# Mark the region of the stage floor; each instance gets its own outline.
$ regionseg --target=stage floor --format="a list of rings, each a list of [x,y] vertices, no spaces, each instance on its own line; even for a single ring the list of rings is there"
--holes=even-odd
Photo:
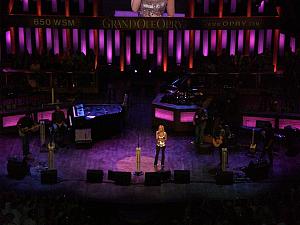
[[[203,198],[216,198],[221,199],[246,198],[265,193],[278,190],[282,187],[299,181],[300,161],[300,156],[291,157],[285,156],[285,149],[277,144],[273,169],[269,178],[260,182],[253,182],[244,175],[240,168],[247,166],[249,162],[259,156],[258,152],[256,156],[249,155],[246,148],[229,152],[229,170],[234,171],[234,185],[220,186],[215,184],[214,174],[219,162],[219,152],[213,151],[209,154],[201,154],[191,143],[193,136],[176,136],[169,133],[169,139],[167,144],[165,170],[191,170],[191,184],[184,184],[165,183],[158,187],[147,187],[143,185],[144,177],[133,177],[131,186],[118,186],[107,180],[107,170],[113,170],[135,172],[135,150],[137,146],[137,137],[140,132],[140,146],[142,150],[141,171],[146,172],[154,171],[153,163],[155,152],[155,136],[151,126],[151,97],[144,99],[138,97],[131,100],[128,122],[127,126],[121,134],[112,138],[98,141],[89,149],[77,149],[72,145],[67,148],[58,150],[55,154],[55,167],[58,171],[59,183],[54,185],[41,185],[39,173],[42,166],[47,164],[47,153],[41,153],[38,137],[34,138],[31,142],[31,151],[35,160],[31,169],[31,175],[20,181],[6,178],[6,163],[8,157],[21,155],[21,141],[18,136],[0,136],[1,149],[0,160],[0,183],[2,188],[7,190],[44,192],[45,191],[57,191],[77,194],[85,197],[109,202],[142,203],[178,202]],[[85,182],[86,169],[101,169],[105,171],[104,183],[98,184],[89,184]],[[245,138],[250,140],[250,136]]]

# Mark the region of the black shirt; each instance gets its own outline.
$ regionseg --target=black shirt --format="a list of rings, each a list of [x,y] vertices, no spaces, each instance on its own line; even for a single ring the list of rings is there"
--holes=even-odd
[[[65,121],[65,115],[63,111],[59,110],[60,111],[56,111],[52,113],[52,121],[53,123],[57,123],[59,124]]]
[[[206,109],[205,108],[201,108],[196,112],[195,116],[194,120],[195,120],[196,125],[198,125],[207,120],[208,118],[208,114]]]
[[[25,116],[21,118],[20,118],[17,124],[17,126],[21,128],[27,128],[25,127],[30,128],[34,125],[34,122],[31,117]]]

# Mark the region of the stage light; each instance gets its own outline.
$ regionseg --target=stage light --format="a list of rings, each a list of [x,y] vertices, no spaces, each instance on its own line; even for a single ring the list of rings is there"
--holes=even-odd
[[[150,75],[152,72],[152,70],[147,71],[149,72]]]
[[[135,69],[134,72],[135,73],[139,72]]]

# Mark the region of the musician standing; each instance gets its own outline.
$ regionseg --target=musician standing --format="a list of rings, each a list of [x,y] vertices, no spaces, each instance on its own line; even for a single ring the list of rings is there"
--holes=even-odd
[[[274,132],[271,123],[267,123],[267,124],[264,128],[262,132],[263,140],[263,149],[262,153],[260,157],[260,159],[264,158],[267,153],[268,156],[270,165],[273,166],[273,150],[274,136]]]
[[[157,131],[156,132],[156,154],[155,156],[154,167],[157,167],[158,159],[160,150],[162,152],[161,165],[162,170],[164,168],[165,154],[166,144],[167,138],[167,134],[164,129],[164,127],[163,125],[159,125],[159,127]]]
[[[195,127],[195,143],[196,145],[201,144],[202,146],[204,139],[204,133],[206,126],[208,118],[208,114],[206,109],[201,105],[200,107],[195,114],[193,120],[193,124]]]
[[[31,116],[31,114],[27,112],[24,117],[22,117],[18,120],[17,125],[17,126],[19,130],[19,135],[22,139],[22,142],[23,156],[26,157],[30,154],[29,147],[29,136],[30,132],[34,126],[35,125],[34,121]]]
[[[59,145],[62,146],[64,145],[64,137],[66,133],[67,129],[67,125],[65,122],[66,118],[65,117],[65,113],[60,109],[59,105],[57,105],[54,112],[52,114],[52,127],[53,125],[52,137],[54,142]]]

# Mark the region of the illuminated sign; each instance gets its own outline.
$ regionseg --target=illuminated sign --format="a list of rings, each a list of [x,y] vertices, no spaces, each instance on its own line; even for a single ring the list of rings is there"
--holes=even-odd
[[[82,16],[78,17],[72,16],[73,17],[57,16],[41,16],[9,15],[7,16],[3,16],[3,21],[2,26],[9,27],[36,27],[47,28],[45,27],[54,28],[74,28],[97,29],[138,30],[184,30],[213,29],[217,30],[226,29],[273,29],[281,27],[279,17],[225,17],[221,18],[213,17],[184,18],[156,17],[146,17],[148,18],[140,17],[86,17]]]

